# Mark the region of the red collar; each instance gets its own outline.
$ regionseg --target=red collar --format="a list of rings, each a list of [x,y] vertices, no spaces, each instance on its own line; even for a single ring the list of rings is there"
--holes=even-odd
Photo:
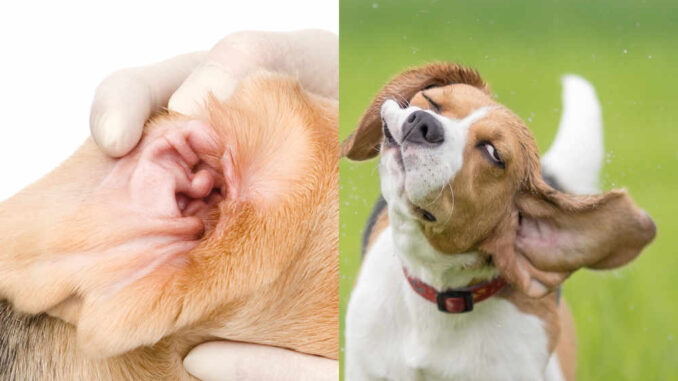
[[[503,278],[499,277],[475,285],[457,289],[451,289],[443,292],[439,292],[434,288],[420,280],[409,275],[406,269],[402,268],[408,282],[414,291],[427,300],[437,304],[439,310],[448,313],[460,313],[472,311],[474,304],[482,301],[492,296],[504,288],[507,283]]]

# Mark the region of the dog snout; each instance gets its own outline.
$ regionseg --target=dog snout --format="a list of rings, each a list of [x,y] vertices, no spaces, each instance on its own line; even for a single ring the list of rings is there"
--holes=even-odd
[[[402,126],[402,132],[403,140],[412,144],[432,146],[436,146],[442,144],[444,141],[444,132],[442,124],[431,114],[423,110],[419,110],[410,114]]]

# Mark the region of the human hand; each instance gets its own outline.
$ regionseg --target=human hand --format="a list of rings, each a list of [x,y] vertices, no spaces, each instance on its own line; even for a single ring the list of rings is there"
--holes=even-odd
[[[94,140],[104,152],[113,157],[123,156],[136,146],[142,135],[144,125],[150,116],[164,108],[185,114],[195,114],[202,108],[204,99],[210,91],[220,100],[226,100],[241,80],[255,71],[264,70],[280,72],[297,77],[305,90],[330,98],[338,99],[338,40],[335,34],[319,30],[306,30],[291,32],[238,32],[225,37],[208,52],[198,52],[182,55],[148,66],[125,69],[112,74],[103,81],[97,89],[90,113],[90,127]]]
[[[227,380],[252,381],[256,380],[299,381],[309,380],[318,381],[335,381],[339,379],[339,366],[338,361],[301,353],[276,347],[270,347],[261,345],[226,341],[216,341],[199,345],[190,352],[184,360],[184,367],[189,373],[203,381],[222,381]]]

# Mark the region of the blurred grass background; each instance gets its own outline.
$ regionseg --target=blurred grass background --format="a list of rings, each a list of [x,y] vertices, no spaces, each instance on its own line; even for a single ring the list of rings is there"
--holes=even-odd
[[[598,1],[382,1],[340,0],[340,137],[345,138],[353,129],[374,95],[389,78],[408,67],[436,60],[448,60],[476,67],[491,86],[499,101],[518,113],[534,131],[540,148],[544,153],[554,137],[561,113],[561,76],[570,73],[581,75],[595,85],[603,110],[606,156],[600,188],[626,187],[638,204],[651,214],[658,226],[658,238],[640,257],[625,268],[609,272],[578,271],[565,283],[564,293],[575,315],[579,347],[578,380],[678,380],[678,288],[674,282],[678,275],[678,205],[676,201],[678,157],[678,95],[678,2],[666,2],[610,0]],[[343,314],[360,265],[360,238],[370,210],[379,193],[377,162],[352,163],[342,159],[340,181],[342,354],[343,350]]]

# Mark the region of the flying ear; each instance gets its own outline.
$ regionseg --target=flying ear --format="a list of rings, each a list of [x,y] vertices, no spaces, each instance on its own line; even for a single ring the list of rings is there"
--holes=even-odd
[[[636,206],[625,190],[614,190],[603,194],[588,196],[574,196],[552,189],[539,178],[526,190],[520,192],[515,201],[516,208],[512,214],[500,227],[501,233],[486,243],[483,249],[494,254],[494,260],[501,273],[520,290],[530,296],[540,297],[555,289],[573,272],[580,268],[605,269],[620,267],[635,258],[656,235],[656,226],[648,214]]]
[[[459,83],[467,84],[478,88],[489,94],[489,88],[476,71],[472,69],[454,64],[444,63],[435,63],[408,70],[391,79],[381,90],[373,100],[371,104],[360,120],[358,127],[342,144],[341,155],[353,160],[366,160],[375,157],[378,153],[378,149],[383,137],[380,118],[380,108],[384,101],[388,99],[398,100],[405,107],[416,93],[428,87],[444,86]]]

